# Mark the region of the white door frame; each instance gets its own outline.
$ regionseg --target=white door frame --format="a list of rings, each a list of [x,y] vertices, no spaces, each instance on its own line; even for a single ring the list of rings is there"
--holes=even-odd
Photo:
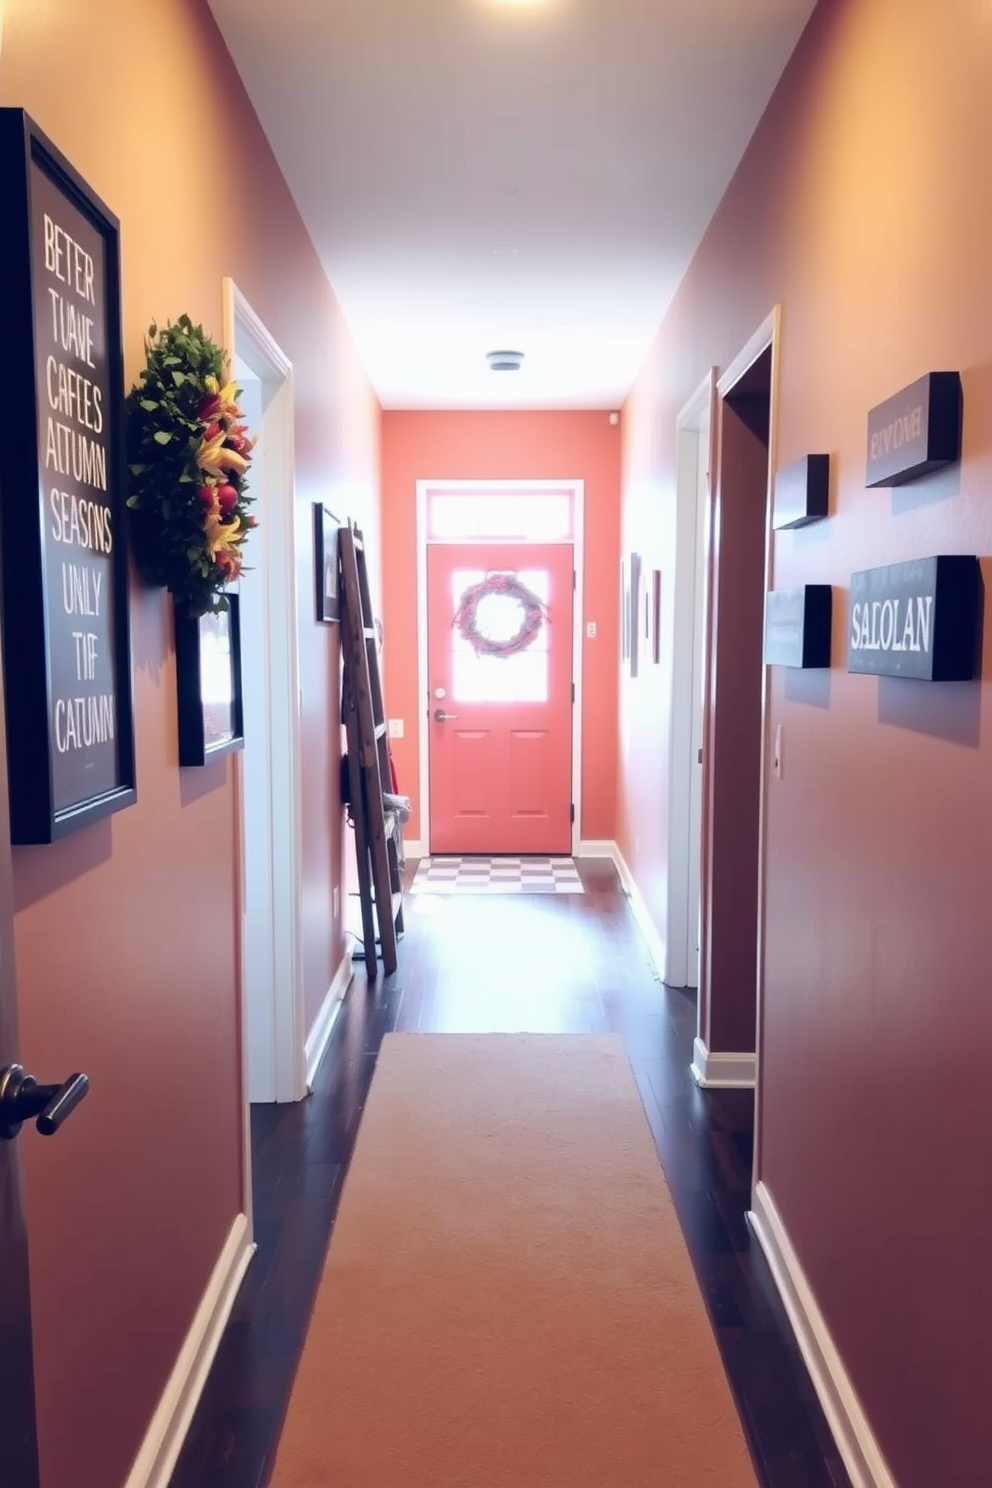
[[[305,1041],[299,884],[301,807],[299,769],[301,746],[295,545],[294,409],[292,365],[231,278],[223,279],[223,337],[232,361],[236,355],[258,376],[267,393],[261,433],[266,466],[255,479],[254,494],[259,503],[259,542],[253,562],[261,571],[266,619],[262,655],[256,658],[267,692],[269,777],[266,799],[252,803],[253,810],[266,812],[272,850],[271,885],[263,911],[271,915],[272,967],[266,1008],[249,1006],[245,978],[245,914],[247,906],[247,870],[244,827],[246,804],[242,755],[234,755],[238,816],[238,876],[241,913],[238,949],[244,1098],[246,1214],[251,1215],[250,1190],[251,1165],[249,1107],[251,1100],[294,1101],[306,1095]],[[257,1056],[249,1060],[252,1027],[267,1024],[271,1036],[269,1065],[260,1071]]]
[[[584,481],[580,479],[542,480],[423,480],[416,482],[417,518],[417,583],[419,800],[421,841],[405,845],[410,856],[426,856],[430,851],[429,702],[427,614],[427,493],[437,491],[499,494],[518,492],[571,492],[573,500],[573,561],[576,578],[573,599],[573,642],[572,675],[575,693],[572,709],[572,797],[574,812],[571,834],[573,855],[578,854],[581,840],[582,802],[582,697],[584,561]],[[492,538],[479,540],[482,545],[498,542]]]
[[[680,411],[677,420],[677,476],[672,685],[669,715],[668,868],[664,981],[676,988],[695,985],[694,950],[699,924],[692,924],[690,875],[694,858],[701,864],[702,821],[694,818],[691,806],[695,772],[701,767],[692,759],[694,707],[704,706],[701,667],[706,648],[711,542],[717,371],[712,368]],[[703,636],[696,635],[696,613],[703,615]],[[709,478],[704,497],[701,479],[704,470]]]
[[[711,1057],[701,1023],[705,986],[700,987],[698,1005],[699,1010],[692,1073],[702,1086],[758,1088],[760,1076],[764,991],[764,957],[767,859],[766,840],[768,760],[771,756],[768,735],[768,668],[763,666],[761,684],[761,739],[759,789],[758,878],[756,981],[756,1048],[752,1059],[751,1052]],[[722,424],[723,402],[758,358],[771,348],[768,455],[764,547],[764,589],[766,596],[772,581],[772,495],[776,465],[782,306],[777,304],[717,380],[718,406]],[[707,956],[709,900],[707,884],[712,863],[712,701],[711,697],[713,608],[719,602],[711,585],[707,623],[707,658],[705,668],[703,815],[704,828],[702,913],[704,917],[701,982],[705,985],[708,1006],[708,960]],[[755,1157],[752,1183],[756,1186],[760,1169],[760,1099],[755,1102]],[[715,538],[711,530],[708,559],[710,566]]]

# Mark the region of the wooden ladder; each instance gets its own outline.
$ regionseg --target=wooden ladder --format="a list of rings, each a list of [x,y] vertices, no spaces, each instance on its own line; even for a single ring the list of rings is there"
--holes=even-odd
[[[402,888],[398,848],[399,824],[396,813],[385,809],[382,795],[392,787],[377,639],[368,581],[366,556],[361,531],[352,521],[338,532],[342,589],[343,708],[346,727],[351,814],[354,826],[362,917],[365,964],[370,982],[377,978],[376,921],[384,974],[389,975],[398,968],[397,939],[403,932]]]

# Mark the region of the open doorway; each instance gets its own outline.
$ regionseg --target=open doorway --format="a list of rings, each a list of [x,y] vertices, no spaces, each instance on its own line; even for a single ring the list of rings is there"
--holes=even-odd
[[[704,678],[699,986],[697,1035],[694,1046],[693,1075],[704,1086],[753,1087],[756,1079],[756,1032],[759,1000],[765,688],[764,610],[770,548],[769,498],[774,423],[776,311],[718,381],[719,446],[708,543],[708,589]]]
[[[224,280],[224,333],[249,426],[257,438],[249,482],[259,527],[252,536],[250,567],[239,579],[245,748],[236,759],[240,817],[242,1039],[246,1104],[298,1100],[307,1094],[299,919],[299,783],[300,735],[295,578],[292,366],[231,280]],[[250,1186],[250,1125],[246,1108],[245,1185]]]

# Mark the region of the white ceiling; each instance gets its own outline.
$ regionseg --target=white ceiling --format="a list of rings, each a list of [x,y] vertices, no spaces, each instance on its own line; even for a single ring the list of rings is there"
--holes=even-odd
[[[617,407],[623,401],[675,290],[812,10],[815,0],[293,0],[209,0],[341,304],[383,407]],[[526,353],[518,373],[491,373],[484,353],[504,347]]]

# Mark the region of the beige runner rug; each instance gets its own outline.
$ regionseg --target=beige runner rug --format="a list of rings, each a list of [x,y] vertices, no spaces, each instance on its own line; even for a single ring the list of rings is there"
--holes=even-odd
[[[757,1480],[629,1064],[614,1036],[486,1035],[389,1035],[383,1043],[280,1444],[271,1488],[672,1488],[754,1488]]]

